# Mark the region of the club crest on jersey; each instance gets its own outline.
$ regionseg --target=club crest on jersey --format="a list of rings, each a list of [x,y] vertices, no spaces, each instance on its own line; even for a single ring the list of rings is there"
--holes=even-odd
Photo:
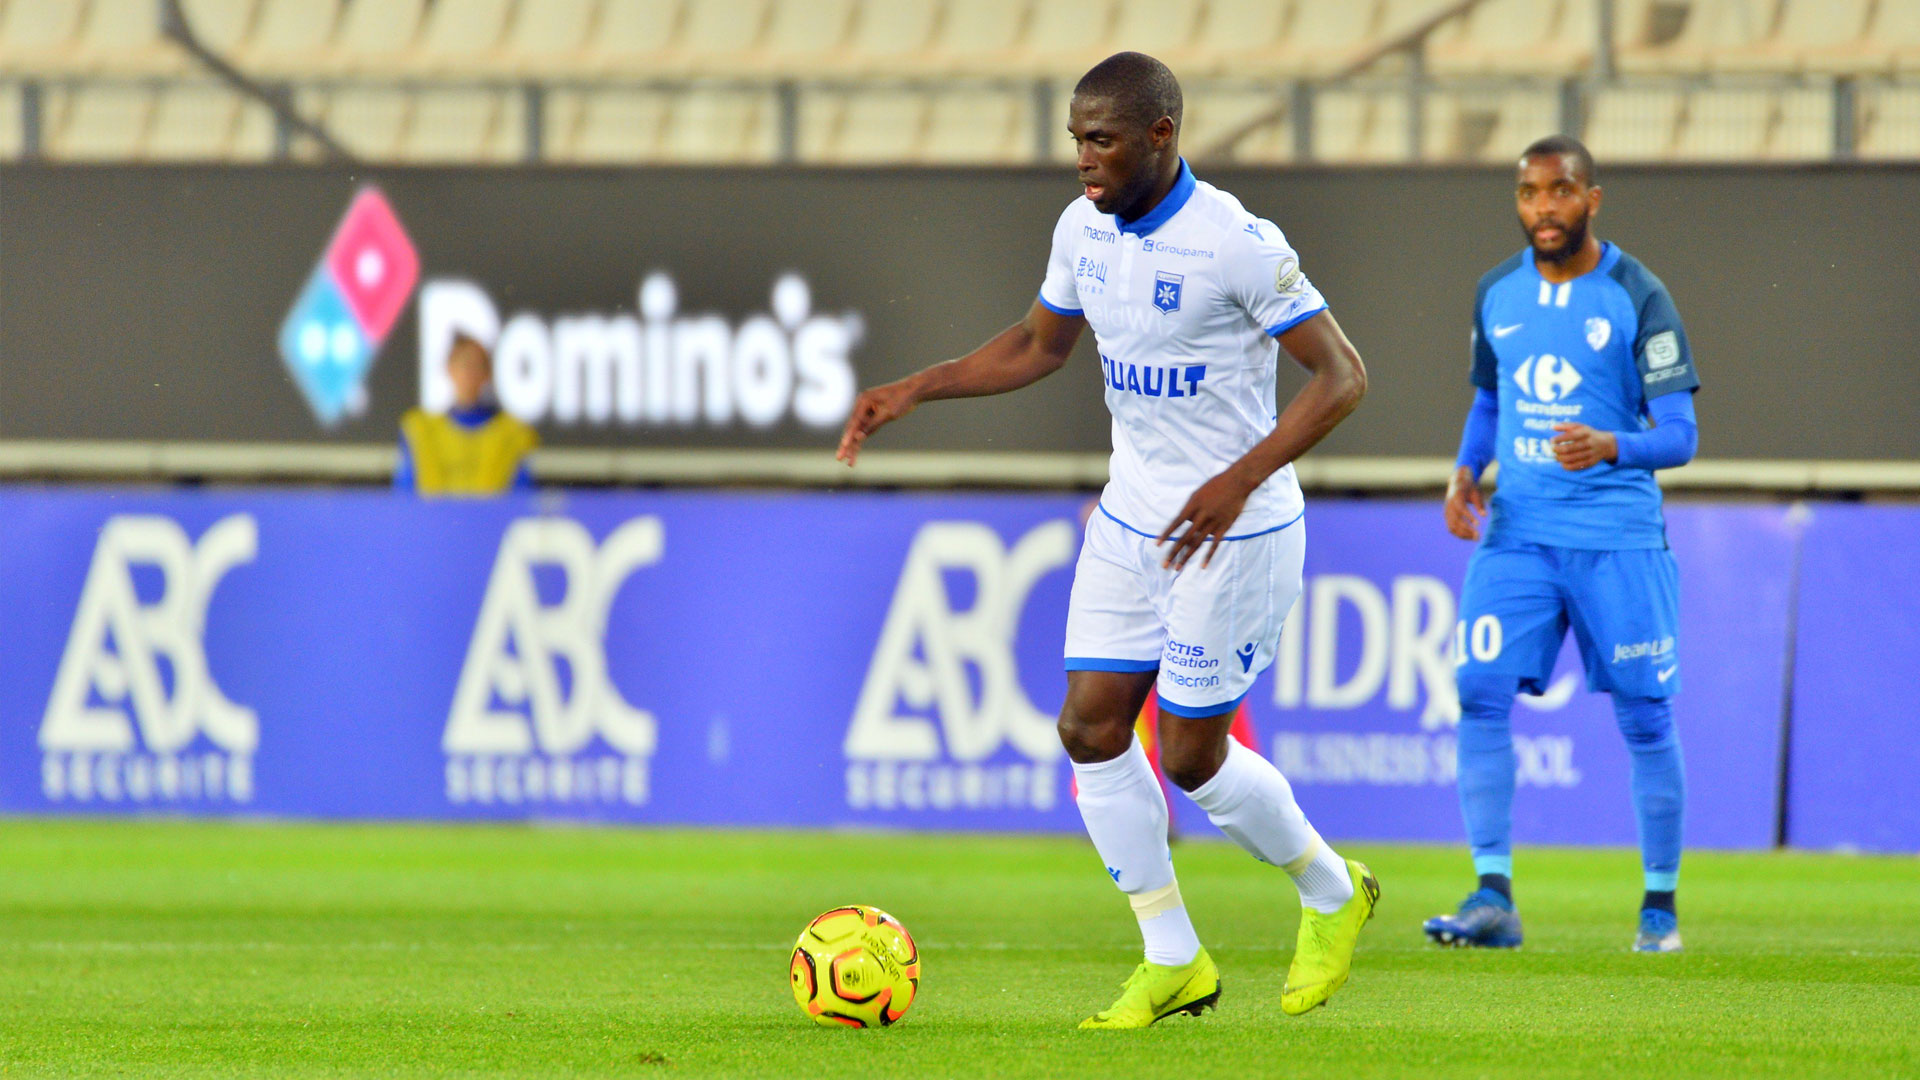
[[[1611,325],[1609,320],[1603,317],[1593,317],[1586,320],[1585,327],[1586,339],[1592,348],[1597,351],[1602,349],[1607,344],[1611,337]]]
[[[1154,306],[1166,314],[1170,314],[1180,309],[1184,275],[1159,270],[1156,274],[1153,302]]]

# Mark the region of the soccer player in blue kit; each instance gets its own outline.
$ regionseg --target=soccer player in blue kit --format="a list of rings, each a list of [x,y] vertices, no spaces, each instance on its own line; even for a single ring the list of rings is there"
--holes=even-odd
[[[1162,765],[1167,776],[1245,851],[1287,872],[1300,896],[1296,945],[1280,1004],[1286,1014],[1305,1014],[1346,983],[1359,931],[1373,913],[1380,886],[1366,866],[1337,854],[1308,823],[1284,775],[1227,733],[1254,679],[1272,663],[1282,623],[1302,588],[1305,507],[1291,464],[1353,410],[1366,388],[1365,368],[1278,228],[1192,173],[1177,151],[1183,96],[1171,71],[1150,56],[1122,52],[1096,65],[1077,84],[1069,112],[1082,190],[1056,221],[1045,277],[1024,318],[967,355],[859,394],[838,452],[851,465],[867,437],[924,401],[1010,392],[1061,369],[1085,327],[1095,331],[1105,404],[1113,416],[1111,474],[1076,564],[1064,648],[1068,692],[1057,725],[1078,785],[1078,808],[1108,875],[1129,900],[1143,937],[1144,955],[1114,1004],[1082,1022],[1082,1028],[1138,1029],[1177,1013],[1199,1013],[1219,999],[1221,980],[1181,900],[1168,845],[1166,797],[1133,731],[1142,703],[1158,688]],[[1275,402],[1281,352],[1310,373],[1283,410]]]
[[[1685,781],[1670,701],[1680,688],[1677,567],[1666,542],[1661,493],[1652,472],[1689,462],[1698,444],[1692,393],[1700,386],[1684,329],[1665,285],[1638,261],[1591,231],[1602,200],[1589,151],[1573,137],[1551,136],[1529,146],[1519,161],[1516,194],[1519,218],[1531,244],[1480,279],[1473,316],[1471,380],[1477,390],[1445,501],[1446,524],[1455,537],[1481,541],[1466,570],[1455,650],[1461,714],[1458,735],[1458,789],[1479,884],[1456,913],[1427,920],[1425,932],[1442,945],[1520,946],[1523,932],[1513,898],[1510,835],[1516,768],[1508,717],[1517,692],[1542,693],[1568,628],[1579,646],[1590,690],[1609,692],[1632,759],[1631,790],[1643,856],[1645,889],[1635,950],[1667,953],[1681,948],[1675,905]],[[1490,515],[1477,478],[1496,456],[1501,467]]]

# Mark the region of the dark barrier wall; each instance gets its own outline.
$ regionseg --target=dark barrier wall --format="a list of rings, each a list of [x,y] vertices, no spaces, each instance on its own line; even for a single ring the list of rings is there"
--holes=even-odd
[[[751,825],[1079,831],[1053,718],[1064,695],[1061,636],[1086,499],[1061,496],[589,494],[483,503],[425,503],[373,494],[0,492],[10,551],[1,566],[0,812],[238,814],[338,818],[541,818]],[[1310,508],[1306,592],[1284,628],[1277,662],[1248,695],[1259,746],[1289,774],[1317,825],[1332,837],[1457,841],[1452,663],[1457,588],[1470,546],[1444,537],[1431,504],[1324,500]],[[1676,707],[1689,767],[1688,840],[1699,847],[1768,847],[1776,837],[1780,722],[1797,523],[1789,509],[1697,504],[1672,509],[1671,536],[1682,570],[1684,692]],[[1859,572],[1883,546],[1913,547],[1911,516],[1815,522],[1832,576],[1805,574],[1801,608],[1847,656],[1802,647],[1793,771],[1815,795],[1794,800],[1795,841],[1920,851],[1911,733],[1913,621],[1894,617],[1912,590],[1853,621],[1894,631],[1830,635],[1876,580]],[[1605,699],[1586,692],[1570,651],[1542,695],[1517,706],[1517,837],[1526,843],[1631,844],[1627,756]],[[1210,832],[1204,816],[1176,797],[1183,830]]]
[[[558,444],[827,447],[857,383],[871,384],[965,350],[1019,317],[1035,295],[1057,214],[1078,192],[1068,171],[388,170],[351,174],[303,168],[114,168],[0,167],[0,438],[385,441],[421,391],[421,350],[433,361],[455,324],[502,329],[502,391]],[[1666,279],[1687,322],[1704,377],[1702,454],[1719,457],[1910,458],[1920,454],[1911,403],[1920,399],[1920,308],[1912,303],[1911,251],[1920,250],[1920,170],[1887,168],[1606,168],[1602,229]],[[1450,454],[1467,403],[1466,338],[1473,286],[1482,272],[1521,246],[1504,169],[1229,171],[1201,172],[1285,229],[1374,373],[1367,405],[1326,443],[1330,453]],[[352,198],[369,181],[385,192],[420,269],[362,387],[343,340],[287,323]],[[1008,400],[939,404],[884,437],[884,446],[970,450],[1103,450],[1108,436],[1097,364],[1085,346],[1071,368]],[[279,357],[283,328],[290,347],[354,384],[337,387],[344,419],[325,426]],[[340,280],[401,289],[397,262],[335,263]]]

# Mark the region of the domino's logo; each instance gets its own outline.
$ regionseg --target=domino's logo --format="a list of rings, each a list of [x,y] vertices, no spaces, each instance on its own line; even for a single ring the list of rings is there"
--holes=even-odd
[[[419,276],[418,254],[385,196],[371,184],[360,189],[341,220],[306,285],[282,324],[278,342],[281,358],[320,423],[331,428],[345,416],[364,413],[367,403],[365,382],[378,351],[411,296]]]

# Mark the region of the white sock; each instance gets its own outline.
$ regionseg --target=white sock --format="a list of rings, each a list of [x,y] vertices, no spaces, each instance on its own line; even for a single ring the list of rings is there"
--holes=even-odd
[[[1345,904],[1352,897],[1352,884],[1342,859],[1328,847],[1304,817],[1285,778],[1271,763],[1236,740],[1229,739],[1228,753],[1216,776],[1189,794],[1223,832],[1256,858],[1286,870],[1299,888],[1302,904],[1328,914]]]
[[[1143,747],[1136,740],[1124,754],[1106,762],[1072,764],[1078,788],[1078,807],[1089,834],[1112,880],[1133,902],[1145,944],[1147,960],[1176,967],[1192,961],[1200,946],[1177,889],[1167,839],[1168,807]]]

